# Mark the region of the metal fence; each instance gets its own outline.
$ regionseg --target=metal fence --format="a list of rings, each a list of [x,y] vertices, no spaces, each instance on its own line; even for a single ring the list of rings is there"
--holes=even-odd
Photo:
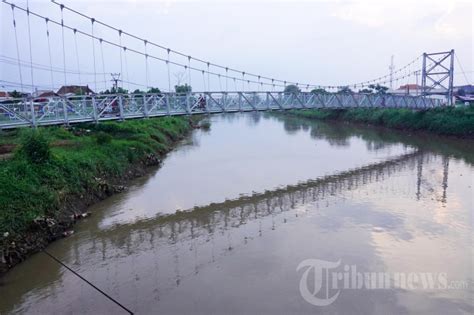
[[[107,120],[121,120],[134,118],[215,113],[299,109],[324,108],[401,108],[422,109],[443,106],[441,100],[417,96],[380,95],[364,94],[318,94],[301,92],[297,94],[277,92],[194,92],[185,94],[168,93],[152,94],[126,94],[98,95],[64,97],[60,96],[32,99],[11,99],[0,103],[0,129],[30,126],[67,124],[82,122],[97,122]]]

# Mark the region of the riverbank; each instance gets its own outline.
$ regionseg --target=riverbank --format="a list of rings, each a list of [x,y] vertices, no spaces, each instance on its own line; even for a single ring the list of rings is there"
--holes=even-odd
[[[362,108],[340,109],[324,109],[294,110],[287,112],[292,115],[312,119],[345,121],[386,127],[405,130],[422,131],[426,131],[442,135],[446,135],[467,138],[474,138],[474,106],[468,106],[464,107],[447,107],[423,110],[395,109],[382,109]]]
[[[88,215],[83,213],[88,206],[113,194],[125,190],[124,184],[129,180],[145,174],[148,167],[159,165],[164,155],[173,149],[177,142],[196,126],[195,121],[184,117],[166,117],[159,118],[118,122],[106,122],[98,124],[80,124],[69,128],[59,127],[49,127],[36,130],[25,129],[2,132],[0,145],[6,152],[2,152],[4,157],[0,162],[0,252],[0,275],[33,253],[39,251],[55,240],[73,233],[71,229],[74,222]]]

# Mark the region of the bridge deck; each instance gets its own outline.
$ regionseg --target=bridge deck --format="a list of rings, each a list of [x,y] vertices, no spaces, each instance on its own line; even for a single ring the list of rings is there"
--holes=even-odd
[[[280,92],[195,92],[186,94],[167,93],[151,94],[123,94],[59,97],[61,96],[38,99],[16,99],[0,102],[0,129],[30,126],[71,124],[82,122],[96,122],[110,120],[119,120],[150,117],[235,112],[301,109],[322,108],[353,108],[357,107],[376,108],[408,108],[417,109],[438,107],[443,104],[440,100],[422,97],[390,95],[346,94],[316,94],[303,92],[296,94],[291,94]]]

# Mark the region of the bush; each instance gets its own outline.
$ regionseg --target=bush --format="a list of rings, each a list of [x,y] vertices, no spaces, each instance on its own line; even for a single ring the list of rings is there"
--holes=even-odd
[[[26,158],[30,162],[34,164],[42,164],[50,160],[51,154],[49,143],[43,133],[38,130],[29,130],[23,134],[20,141],[20,149],[18,153]]]
[[[325,120],[329,119],[381,125],[393,128],[412,130],[427,130],[438,134],[447,135],[466,136],[471,138],[474,134],[474,107],[470,106],[456,108],[452,107],[444,107],[422,110],[413,110],[401,108],[389,108],[385,109],[363,108],[337,109],[322,109],[300,110],[289,111],[295,116]]]
[[[97,144],[101,145],[110,143],[112,141],[112,137],[111,135],[101,131],[97,133],[95,137],[96,139]]]

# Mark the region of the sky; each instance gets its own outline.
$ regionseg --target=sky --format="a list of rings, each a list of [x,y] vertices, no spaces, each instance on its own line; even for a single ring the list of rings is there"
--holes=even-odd
[[[474,6],[470,0],[391,1],[373,0],[343,1],[329,1],[221,0],[217,1],[197,0],[127,0],[117,1],[95,0],[57,0],[73,9],[139,37],[194,57],[227,67],[272,78],[315,85],[348,85],[377,78],[388,74],[392,54],[396,71],[424,53],[455,50],[455,86],[474,82],[473,16]],[[256,85],[204,75],[199,71],[186,71],[184,67],[171,65],[169,73],[165,62],[128,51],[124,52],[118,48],[65,29],[64,54],[61,27],[49,22],[50,42],[48,49],[45,21],[30,14],[31,58],[35,67],[31,76],[27,13],[14,9],[18,42],[17,50],[10,6],[0,2],[0,33],[2,38],[0,52],[0,90],[18,88],[21,81],[26,91],[32,85],[42,89],[57,88],[64,84],[87,84],[96,91],[111,87],[111,73],[121,73],[124,87],[132,90],[146,86],[155,86],[165,90],[179,83],[191,83],[193,90],[271,89],[271,85],[260,87]],[[58,21],[62,18],[60,7],[47,0],[29,0],[29,6],[31,11]],[[64,9],[64,24],[90,34],[92,29],[91,21]],[[119,44],[118,33],[94,23],[94,36]],[[145,53],[145,43],[122,35],[122,45]],[[167,59],[167,51],[147,44],[147,55]],[[398,78],[421,68],[421,58],[394,76]],[[394,88],[407,83],[417,83],[413,75],[393,82]],[[188,65],[188,58],[170,54],[170,61]],[[207,70],[207,65],[191,60],[191,67]],[[6,0],[26,9],[28,1]],[[17,62],[17,51],[22,59],[21,80]],[[211,66],[210,70],[225,76],[225,70]],[[243,74],[229,72],[229,76],[241,78]],[[67,72],[64,76],[64,58]],[[245,75],[245,79],[258,80]],[[51,64],[54,71],[51,77]]]

